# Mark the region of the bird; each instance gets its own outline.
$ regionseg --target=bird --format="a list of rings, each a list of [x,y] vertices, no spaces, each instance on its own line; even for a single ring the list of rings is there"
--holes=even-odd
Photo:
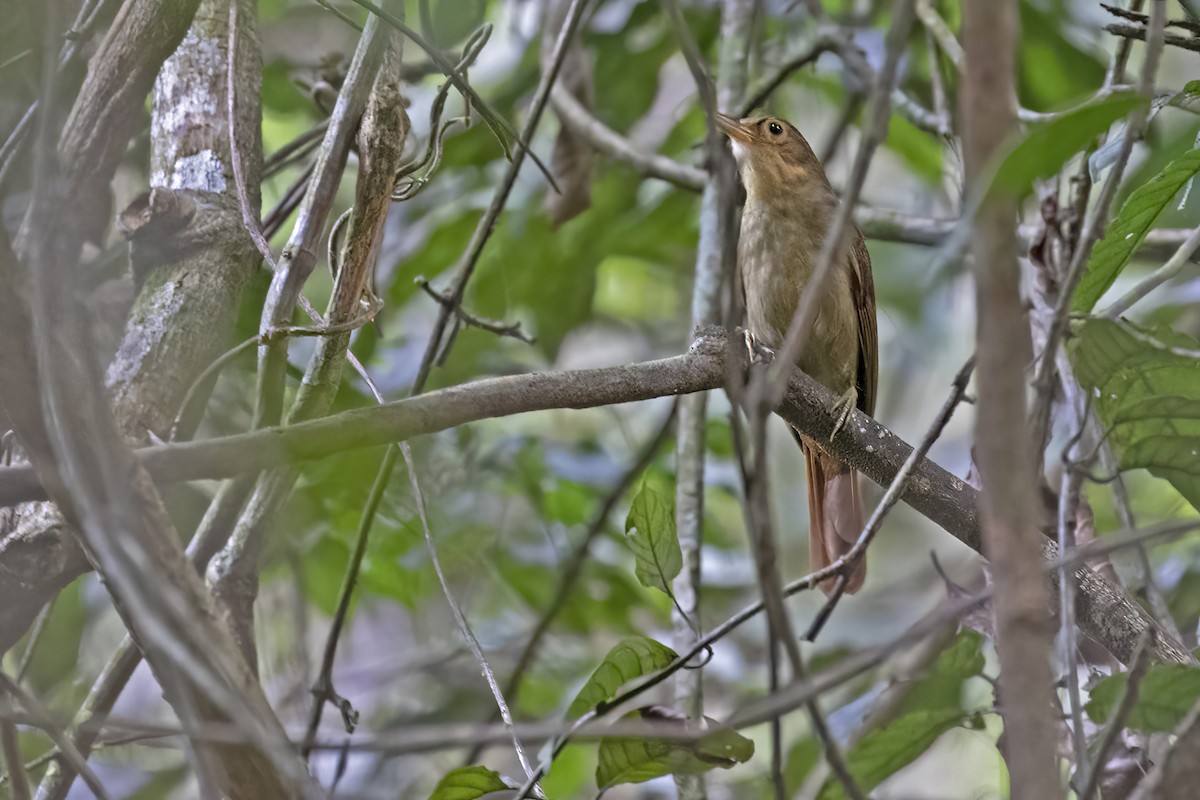
[[[716,126],[728,139],[746,195],[741,221],[735,284],[744,301],[746,332],[757,343],[772,349],[781,348],[837,211],[839,199],[811,146],[793,125],[775,116],[756,116],[738,119],[717,113]],[[854,407],[871,416],[874,410],[878,377],[878,337],[871,260],[861,232],[854,226],[843,239],[821,289],[822,295],[795,365],[836,393],[834,433],[842,427]],[[790,427],[805,456],[808,488],[810,567],[814,572],[831,564],[851,549],[864,526],[858,472],[825,452],[812,440]],[[845,593],[855,593],[866,579],[866,559],[861,557],[846,576]],[[835,578],[819,583],[826,595],[835,591]]]

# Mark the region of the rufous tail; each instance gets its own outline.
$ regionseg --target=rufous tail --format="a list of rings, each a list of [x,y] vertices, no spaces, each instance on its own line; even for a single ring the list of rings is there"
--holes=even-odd
[[[851,550],[862,530],[864,514],[858,486],[858,475],[856,471],[802,443],[806,459],[810,523],[809,533],[810,553],[810,570],[815,571],[826,567]],[[866,575],[866,560],[864,555],[847,575],[846,593],[853,594],[863,585]],[[828,596],[834,589],[837,579],[828,579],[817,584]]]

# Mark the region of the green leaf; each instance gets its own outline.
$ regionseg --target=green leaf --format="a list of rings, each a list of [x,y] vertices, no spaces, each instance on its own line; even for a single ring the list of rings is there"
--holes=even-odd
[[[887,136],[884,145],[898,154],[916,174],[931,184],[936,185],[943,175],[943,147],[939,139],[920,129],[898,114],[892,114],[889,120]]]
[[[960,725],[972,717],[956,709],[915,711],[901,716],[885,727],[870,731],[847,756],[847,766],[861,789],[868,792],[888,777],[920,756],[945,732]],[[818,800],[839,800],[846,797],[843,785],[832,777],[822,787]]]
[[[989,191],[1024,197],[1031,191],[1035,180],[1053,175],[1075,154],[1086,148],[1095,137],[1144,101],[1134,92],[1116,92],[1106,98],[1080,106],[1030,130],[1024,138],[1010,150],[1000,163]]]
[[[474,800],[486,794],[511,788],[500,777],[496,772],[481,766],[469,766],[453,770],[444,776],[439,782],[429,800]]]
[[[1103,80],[1105,72],[1103,50],[1094,44],[1084,51],[1075,42],[1076,37],[1068,35],[1068,29],[1074,27],[1061,2],[1039,2],[1024,0],[1020,4],[1021,45],[1018,51],[1017,73],[1019,93],[1023,105],[1040,111],[1053,110],[1065,102],[1092,92]],[[951,20],[961,13],[959,2],[937,4],[947,11],[947,21],[953,31],[958,29]]]
[[[662,669],[677,658],[675,651],[648,637],[637,636],[623,639],[611,649],[582,688],[567,711],[568,718],[576,718],[603,702],[614,698],[623,685],[634,679]]]
[[[964,680],[981,674],[986,663],[982,650],[983,636],[976,631],[964,630],[959,633],[948,647],[940,653],[934,664],[933,676],[943,681],[950,680]]]
[[[715,721],[705,717],[705,723],[716,728],[713,732],[696,741],[667,740],[650,737],[614,737],[603,740],[599,749],[599,762],[596,773],[597,788],[604,789],[621,784],[642,782],[666,775],[700,774],[717,767],[728,769],[751,758],[754,752],[754,745],[752,741],[729,729],[720,727]],[[635,711],[625,715],[623,719],[663,719],[652,707]],[[684,720],[668,720],[668,724],[685,725]]]
[[[975,631],[963,630],[946,646],[928,670],[911,684],[895,715],[900,716],[910,712],[940,710],[962,710],[963,683],[982,673],[985,661],[982,651],[983,636]]]
[[[1171,664],[1150,667],[1138,687],[1138,698],[1125,723],[1129,727],[1152,732],[1168,732],[1173,730],[1200,697],[1200,669],[1186,665]],[[1089,692],[1089,700],[1085,707],[1089,717],[1096,723],[1103,723],[1109,719],[1123,695],[1129,674],[1123,672],[1103,679]]]
[[[783,771],[786,792],[787,796],[794,796],[801,787],[809,774],[819,761],[821,754],[821,745],[817,739],[811,736],[802,738],[796,742],[788,752]]]
[[[1142,468],[1167,481],[1194,506],[1200,509],[1200,410],[1200,360],[1181,354],[1178,349],[1197,350],[1200,344],[1170,328],[1150,334],[1138,331],[1131,326],[1109,320],[1091,319],[1076,326],[1069,348],[1080,384],[1090,391],[1098,414],[1117,453],[1122,470]]]
[[[1104,238],[1097,243],[1072,301],[1072,311],[1076,313],[1088,313],[1113,283],[1147,235],[1156,219],[1182,188],[1200,169],[1200,148],[1195,148],[1169,163],[1160,173],[1132,193],[1107,231]]]
[[[658,589],[672,596],[671,583],[682,569],[682,556],[677,535],[673,499],[648,484],[643,484],[630,509],[625,526],[628,542],[636,557],[635,573],[639,581],[646,587]]]

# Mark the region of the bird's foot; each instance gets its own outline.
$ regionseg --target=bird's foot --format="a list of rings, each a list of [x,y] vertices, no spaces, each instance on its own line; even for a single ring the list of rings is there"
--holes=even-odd
[[[837,398],[830,408],[831,413],[835,416],[834,426],[829,438],[831,442],[845,425],[857,403],[858,396],[856,388],[852,387]]]
[[[735,334],[739,333],[742,335],[748,359],[751,364],[762,363],[770,363],[773,359],[775,355],[775,351],[759,342],[757,338],[753,332],[746,328],[739,326],[735,330]]]

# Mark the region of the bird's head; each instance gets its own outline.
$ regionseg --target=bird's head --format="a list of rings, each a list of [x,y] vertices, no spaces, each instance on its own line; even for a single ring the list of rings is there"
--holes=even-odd
[[[749,117],[738,120],[722,114],[716,114],[717,128],[730,139],[732,151],[748,194],[752,198],[779,198],[795,192],[814,181],[823,186],[829,185],[821,164],[805,138],[793,125],[779,118],[770,116]]]

